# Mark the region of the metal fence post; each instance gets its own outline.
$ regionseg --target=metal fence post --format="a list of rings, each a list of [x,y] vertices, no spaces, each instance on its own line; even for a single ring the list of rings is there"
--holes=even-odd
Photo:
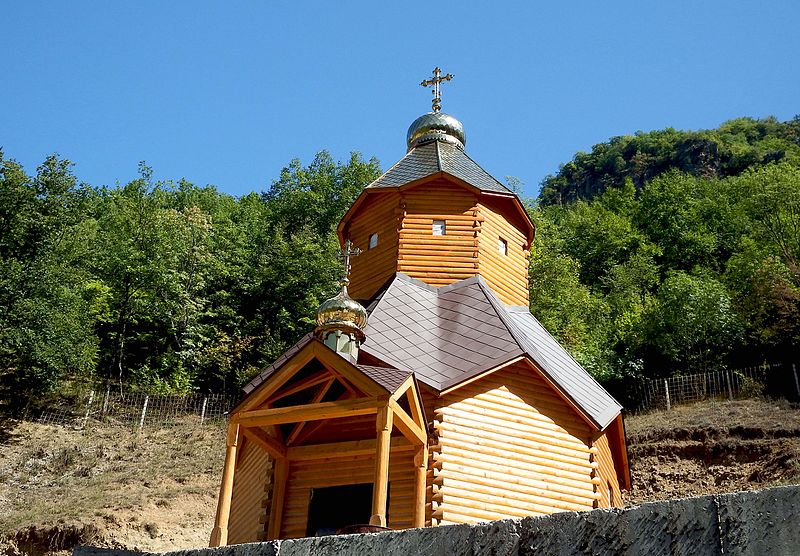
[[[108,408],[110,396],[110,383],[108,383],[104,396],[102,409],[101,414],[101,418],[105,418],[108,411]]]
[[[202,406],[200,420],[200,424],[202,425],[204,421],[206,411],[208,398],[204,397],[203,403]]]
[[[664,379],[664,385],[665,389],[666,399],[667,411],[671,410],[671,404],[669,388],[668,381],[667,379]]]
[[[95,394],[93,389],[90,393],[85,414],[84,416],[82,428],[86,428],[91,410],[91,408]]]
[[[796,366],[793,362],[792,367],[797,394],[800,399],[800,382],[798,379],[798,375],[796,367]]]
[[[732,375],[732,371],[728,370],[725,374],[727,380],[728,392],[729,401],[733,401],[733,391],[732,380],[733,376]]]
[[[144,401],[141,414],[139,425],[139,432],[141,432],[143,427],[146,413],[149,400],[149,395],[146,395]]]

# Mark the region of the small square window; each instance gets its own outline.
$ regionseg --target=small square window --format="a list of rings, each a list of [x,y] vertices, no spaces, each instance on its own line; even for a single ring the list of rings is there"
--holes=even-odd
[[[377,247],[378,243],[378,233],[374,233],[369,236],[369,241],[368,248],[371,249]]]
[[[499,238],[498,243],[498,249],[499,253],[503,255],[507,255],[508,251],[508,246],[507,241],[502,238]]]
[[[437,236],[441,236],[446,235],[446,222],[443,220],[434,220],[432,226],[432,235]]]

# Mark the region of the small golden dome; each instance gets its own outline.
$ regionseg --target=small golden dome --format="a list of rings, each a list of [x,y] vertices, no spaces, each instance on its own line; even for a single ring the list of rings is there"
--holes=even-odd
[[[421,116],[414,121],[409,128],[407,134],[407,145],[409,150],[419,145],[433,141],[441,141],[451,143],[462,149],[464,148],[466,141],[465,131],[462,123],[454,117],[448,114],[440,112],[431,112]]]
[[[343,283],[340,292],[335,296],[323,302],[318,308],[316,319],[317,326],[315,331],[322,333],[329,330],[340,329],[356,333],[360,340],[364,339],[363,330],[367,323],[367,312],[361,304],[349,297],[347,290],[346,283]]]

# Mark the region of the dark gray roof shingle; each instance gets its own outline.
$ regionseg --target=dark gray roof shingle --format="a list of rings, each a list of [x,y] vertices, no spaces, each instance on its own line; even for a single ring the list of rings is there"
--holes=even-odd
[[[601,428],[605,428],[622,408],[565,350],[524,307],[508,307],[499,300],[479,275],[438,289],[399,273],[394,280],[371,305],[363,351],[396,368],[414,372],[417,379],[440,391],[449,388],[522,355],[526,355],[579,407]]]
[[[357,365],[357,368],[374,381],[386,389],[388,392],[393,393],[403,384],[408,377],[412,375],[410,371],[391,368],[379,367],[363,365]]]
[[[440,172],[444,172],[472,185],[482,191],[512,194],[510,190],[494,178],[474,161],[461,149],[452,144],[438,141],[434,141],[412,148],[404,157],[366,188],[391,188],[398,187]]]

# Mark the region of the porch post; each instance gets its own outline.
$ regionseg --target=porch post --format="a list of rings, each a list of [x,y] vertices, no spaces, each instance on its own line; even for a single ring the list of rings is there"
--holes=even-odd
[[[212,531],[210,542],[211,547],[223,546],[227,544],[228,528],[235,469],[237,448],[239,433],[239,425],[229,421],[226,440],[226,453],[217,510],[215,522],[215,526]]]
[[[376,441],[376,455],[372,505],[372,514],[369,524],[387,527],[386,515],[387,511],[389,459],[391,444],[391,435],[393,420],[393,413],[388,404],[379,409],[376,421],[377,436]]]
[[[288,461],[286,457],[279,457],[274,460],[272,487],[270,506],[270,511],[268,529],[268,539],[272,540],[280,538],[282,522],[282,518],[288,474]]]
[[[414,517],[413,526],[419,528],[425,526],[425,508],[426,500],[428,449],[427,445],[420,445],[414,458],[415,470],[415,486],[414,490],[415,494]]]

